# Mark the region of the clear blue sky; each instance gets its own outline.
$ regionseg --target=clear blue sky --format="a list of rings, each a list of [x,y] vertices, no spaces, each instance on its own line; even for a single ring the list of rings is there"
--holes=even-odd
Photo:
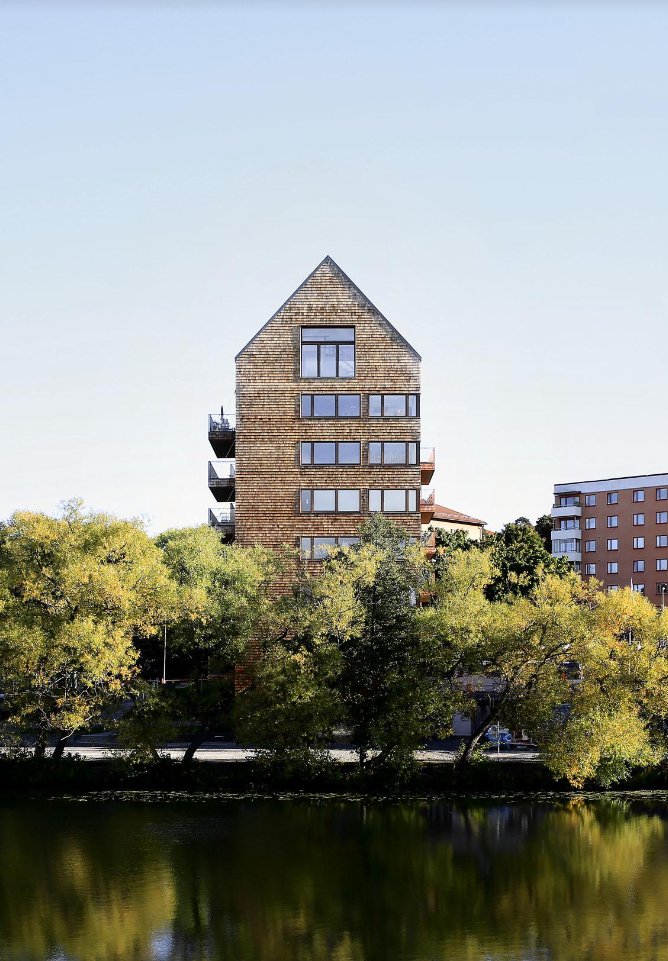
[[[554,481],[668,470],[666,427],[668,311],[668,6],[657,3],[542,3],[387,4],[41,3],[0,3],[0,315],[2,363],[0,518],[21,507],[54,511],[61,500],[80,495],[93,507],[146,517],[152,530],[202,522],[212,501],[206,486],[206,413],[234,403],[233,356],[327,252],[332,256],[423,355],[423,442],[437,446],[437,500],[487,520],[494,528],[522,513],[533,518],[549,508]]]

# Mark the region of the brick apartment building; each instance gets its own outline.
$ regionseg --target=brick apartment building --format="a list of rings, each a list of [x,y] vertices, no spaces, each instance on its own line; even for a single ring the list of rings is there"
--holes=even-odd
[[[209,511],[209,522],[240,545],[290,546],[298,549],[307,564],[324,558],[331,547],[356,543],[361,522],[371,513],[379,511],[391,516],[413,537],[420,538],[421,524],[433,516],[433,492],[421,489],[434,475],[434,451],[420,449],[420,356],[330,257],[326,257],[236,356],[236,417],[210,415],[209,438],[217,459],[209,464],[209,489],[220,506]]]
[[[552,552],[554,556],[566,556],[585,578],[594,577],[610,590],[628,587],[645,594],[658,604],[663,604],[668,587],[668,473],[615,478],[554,485]]]

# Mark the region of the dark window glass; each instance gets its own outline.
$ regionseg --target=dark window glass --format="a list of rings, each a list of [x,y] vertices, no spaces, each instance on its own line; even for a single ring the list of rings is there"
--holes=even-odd
[[[300,504],[302,512],[310,512],[312,509],[312,492],[309,490],[301,490],[301,500]]]
[[[325,490],[313,490],[313,510],[317,512],[335,512],[335,491],[332,489],[327,489]]]
[[[332,442],[315,442],[313,445],[313,463],[318,465],[325,464],[334,464],[336,461],[336,445]]]
[[[342,490],[344,489],[338,491],[338,512],[359,512],[360,506],[360,494],[359,490]]]
[[[331,394],[321,395],[317,394],[313,396],[313,413],[315,417],[334,417],[336,412],[336,400],[335,395]]]
[[[302,328],[302,343],[308,342],[354,343],[355,339],[355,331],[354,327],[306,327]]]
[[[349,378],[353,377],[355,372],[354,365],[355,357],[353,345],[341,345],[338,347],[339,357],[339,363],[338,376],[342,378]]]
[[[338,462],[341,464],[360,464],[360,442],[341,442],[338,446]]]
[[[368,446],[369,456],[369,464],[381,464],[382,448],[382,444],[379,442],[370,442]]]
[[[338,395],[338,417],[359,417],[361,412],[361,399],[359,394],[343,395]]]
[[[384,416],[406,416],[406,395],[400,394],[386,394],[384,397]]]
[[[301,353],[301,377],[318,377],[318,346],[307,346],[303,345]]]
[[[381,395],[377,394],[369,395],[369,416],[381,416],[382,412],[381,399]]]
[[[312,395],[308,394],[304,394],[301,398],[301,417],[308,417],[312,416]]]
[[[337,540],[338,540],[338,544],[341,548],[350,547],[356,545],[360,543],[360,538],[357,536],[339,536]]]

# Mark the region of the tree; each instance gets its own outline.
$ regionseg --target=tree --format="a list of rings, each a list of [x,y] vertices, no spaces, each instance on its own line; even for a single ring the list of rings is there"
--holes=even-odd
[[[69,737],[126,695],[137,670],[133,636],[151,636],[171,613],[174,595],[159,552],[138,521],[120,520],[105,514],[86,513],[78,500],[65,504],[61,517],[53,518],[39,513],[17,512],[0,529],[0,674],[10,707],[8,723],[22,734],[34,738],[36,756],[43,755],[49,736],[57,734],[55,757],[60,756]]]
[[[534,527],[542,541],[546,551],[551,554],[552,546],[551,536],[553,528],[553,519],[548,513],[539,517],[536,521]]]
[[[247,656],[249,644],[258,640],[261,630],[270,633],[276,613],[268,595],[268,588],[282,570],[284,560],[281,555],[260,547],[243,548],[236,545],[225,545],[216,531],[206,526],[166,531],[156,539],[176,589],[175,616],[169,629],[170,652],[191,683],[168,693],[169,709],[193,730],[183,760],[185,764],[191,761],[198,747],[222,726],[229,725],[234,689],[234,667]]]
[[[488,594],[491,600],[498,600],[513,596],[529,596],[539,583],[544,573],[550,573],[565,577],[569,574],[570,566],[567,560],[553,558],[546,549],[541,537],[526,518],[518,518],[515,522],[505,525],[501,532],[491,537],[488,544],[497,572],[488,589]]]

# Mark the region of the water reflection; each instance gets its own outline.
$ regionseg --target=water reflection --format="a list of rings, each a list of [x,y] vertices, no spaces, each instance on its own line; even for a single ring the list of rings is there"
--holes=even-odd
[[[248,801],[203,806],[64,803],[0,806],[0,957],[5,961],[264,961],[542,961],[668,961],[668,930],[664,893],[668,888],[667,806],[643,806],[617,801],[477,806],[419,802],[394,806],[340,802]]]

